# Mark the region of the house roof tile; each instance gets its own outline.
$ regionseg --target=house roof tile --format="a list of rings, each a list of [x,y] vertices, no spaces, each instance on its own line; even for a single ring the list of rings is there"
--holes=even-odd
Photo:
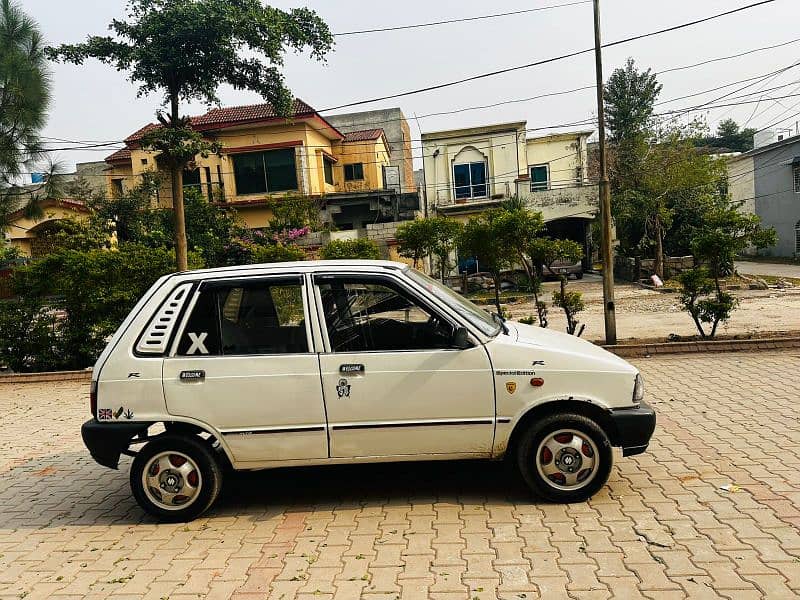
[[[349,132],[344,134],[344,142],[353,142],[375,140],[379,139],[384,134],[384,130],[380,128],[375,129],[368,129]]]
[[[104,160],[108,163],[131,159],[131,152],[130,148],[123,148],[111,154]]]

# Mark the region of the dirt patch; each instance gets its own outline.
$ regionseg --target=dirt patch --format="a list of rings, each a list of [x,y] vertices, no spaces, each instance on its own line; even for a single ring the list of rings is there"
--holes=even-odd
[[[697,335],[697,331],[689,315],[680,308],[678,294],[651,291],[631,284],[622,284],[615,288],[618,341],[667,341],[670,336],[686,339]],[[717,335],[728,337],[762,337],[766,333],[786,334],[800,330],[800,289],[740,290],[731,292],[741,301],[739,307],[727,323],[720,325]],[[604,337],[602,286],[600,282],[570,282],[570,289],[582,292],[587,309],[579,315],[580,322],[587,324],[583,337],[592,341],[601,341]],[[562,331],[566,329],[566,320],[562,311],[551,306],[552,294],[557,284],[546,283],[543,298],[548,303],[550,328]],[[533,304],[527,300],[506,305],[514,320],[535,315]]]

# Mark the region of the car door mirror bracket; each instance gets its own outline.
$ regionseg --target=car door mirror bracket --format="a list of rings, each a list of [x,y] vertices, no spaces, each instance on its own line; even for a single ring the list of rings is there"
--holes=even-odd
[[[472,344],[469,338],[469,334],[466,328],[462,326],[458,326],[453,330],[452,343],[452,347],[458,349],[462,350],[467,349],[472,347]]]

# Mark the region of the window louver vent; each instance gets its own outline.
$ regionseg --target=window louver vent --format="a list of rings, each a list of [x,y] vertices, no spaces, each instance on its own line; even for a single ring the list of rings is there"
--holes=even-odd
[[[162,354],[166,352],[168,343],[172,332],[176,324],[182,307],[188,299],[192,283],[186,283],[177,287],[162,305],[151,320],[136,347],[137,352],[144,354]]]

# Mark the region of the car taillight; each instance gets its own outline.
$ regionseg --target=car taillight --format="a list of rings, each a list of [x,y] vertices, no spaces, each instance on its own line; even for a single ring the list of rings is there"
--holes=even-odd
[[[90,409],[92,417],[96,417],[97,409],[97,381],[92,379],[90,390]]]

